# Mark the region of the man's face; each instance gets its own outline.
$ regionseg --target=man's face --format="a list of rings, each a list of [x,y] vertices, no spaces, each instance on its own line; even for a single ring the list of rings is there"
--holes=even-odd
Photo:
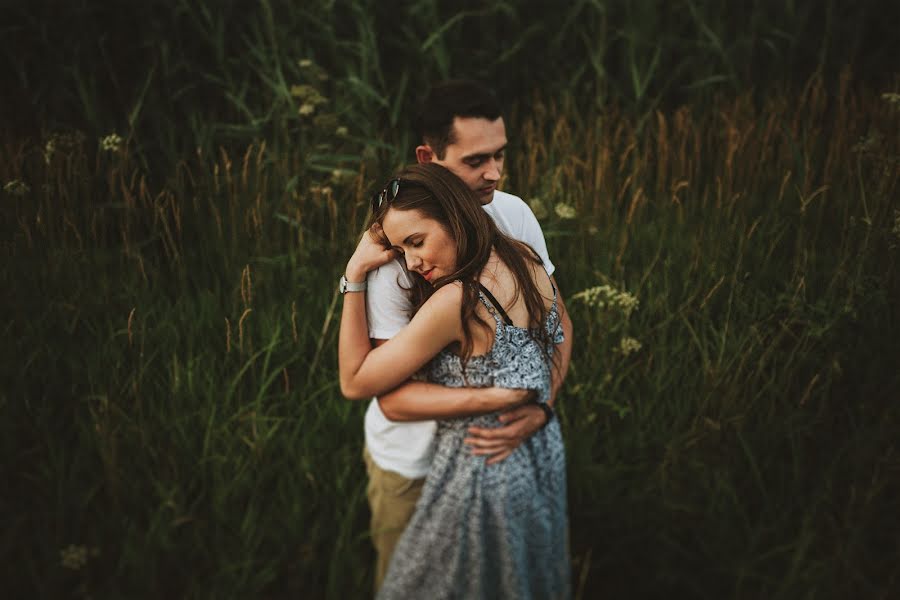
[[[453,143],[447,146],[444,158],[439,160],[436,155],[432,155],[431,161],[443,166],[455,174],[473,191],[477,193],[482,203],[486,204],[492,201],[494,192],[502,174],[507,141],[503,119],[499,118],[493,121],[483,118],[455,117],[453,125]]]

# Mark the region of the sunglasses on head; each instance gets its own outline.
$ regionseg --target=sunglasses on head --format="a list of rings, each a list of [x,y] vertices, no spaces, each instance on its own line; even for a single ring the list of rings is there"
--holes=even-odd
[[[373,213],[378,211],[383,203],[392,201],[398,194],[400,187],[400,178],[395,178],[388,182],[386,186],[381,191],[374,194],[371,199],[371,204]]]

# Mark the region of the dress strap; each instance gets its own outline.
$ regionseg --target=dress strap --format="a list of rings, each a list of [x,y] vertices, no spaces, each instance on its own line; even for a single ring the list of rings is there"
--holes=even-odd
[[[493,295],[481,282],[477,282],[481,291],[487,298],[493,306],[496,312],[489,307],[489,311],[496,317],[498,312],[506,324],[512,326],[513,322],[505,311],[502,306]]]
[[[544,267],[545,272],[547,275],[553,291],[553,295],[552,306],[557,306],[557,301],[558,293],[556,288],[553,282],[552,276],[546,271],[546,267]]]

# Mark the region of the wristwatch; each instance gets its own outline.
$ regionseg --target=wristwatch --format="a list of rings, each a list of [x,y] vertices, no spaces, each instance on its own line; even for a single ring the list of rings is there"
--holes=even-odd
[[[342,294],[349,292],[362,292],[366,290],[367,285],[366,281],[358,282],[349,282],[344,275],[342,275],[339,282],[339,292]]]
[[[545,403],[535,401],[534,403],[545,413],[546,421],[541,427],[541,430],[548,425],[550,421],[554,418],[555,412],[552,407]]]

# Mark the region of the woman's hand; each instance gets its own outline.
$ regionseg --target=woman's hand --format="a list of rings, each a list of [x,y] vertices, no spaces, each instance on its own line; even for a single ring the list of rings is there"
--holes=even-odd
[[[377,223],[364,233],[356,249],[348,262],[345,274],[348,281],[355,282],[364,281],[367,273],[387,263],[396,256],[396,251],[384,244],[384,238],[379,225]]]

